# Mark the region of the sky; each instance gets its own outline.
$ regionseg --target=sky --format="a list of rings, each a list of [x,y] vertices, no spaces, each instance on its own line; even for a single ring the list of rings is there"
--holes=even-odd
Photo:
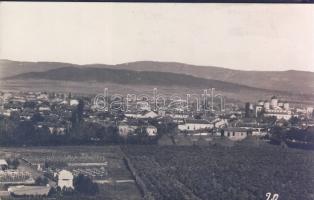
[[[217,66],[235,69],[250,70],[285,70],[292,69],[299,70],[314,71],[314,5],[290,4],[190,4],[168,3],[81,3],[61,2],[57,3],[45,2],[0,2],[0,59],[7,59],[23,61],[46,61],[67,62],[79,64],[89,64],[93,63],[114,64],[145,60],[179,62],[207,66]]]

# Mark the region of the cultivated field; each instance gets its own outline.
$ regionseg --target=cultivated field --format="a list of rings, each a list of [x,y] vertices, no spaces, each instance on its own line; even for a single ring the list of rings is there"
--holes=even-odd
[[[126,154],[136,176],[144,184],[141,184],[148,198],[146,199],[171,200],[180,200],[184,199],[195,200],[206,200],[210,199],[219,200],[262,200],[267,199],[266,194],[271,193],[272,197],[276,194],[283,200],[298,200],[302,199],[310,200],[314,199],[314,152],[291,149],[284,149],[278,146],[265,145],[258,147],[250,147],[246,145],[237,145],[233,147],[227,147],[216,145],[211,146],[129,146],[122,148]]]

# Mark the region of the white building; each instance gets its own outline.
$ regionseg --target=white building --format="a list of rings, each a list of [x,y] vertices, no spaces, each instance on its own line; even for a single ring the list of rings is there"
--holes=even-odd
[[[159,116],[156,112],[152,111],[144,111],[140,113],[133,113],[131,112],[125,113],[125,116],[129,118],[147,119],[152,118],[152,119],[157,117]]]
[[[270,104],[267,100],[264,104],[264,109],[270,109]]]
[[[79,103],[79,101],[75,99],[71,99],[70,102],[70,106],[77,106]]]
[[[51,110],[50,107],[46,106],[41,106],[37,109],[40,111],[50,111]]]
[[[187,114],[181,113],[183,114],[179,113],[171,113],[166,115],[174,119],[186,119],[190,116]]]
[[[259,136],[257,137],[262,136],[268,135],[267,134],[267,130],[264,128],[253,128],[252,131],[252,136]]]
[[[58,174],[58,185],[61,189],[65,187],[66,188],[72,188],[72,189],[74,188],[73,183],[73,178],[74,178],[73,174],[69,171],[65,170],[61,170]]]
[[[266,117],[275,117],[278,119],[282,119],[289,120],[293,115],[288,102],[285,102],[279,101],[277,97],[273,96],[270,102],[268,101],[266,101],[263,103],[262,104],[260,100],[255,107],[255,112],[256,116],[264,110],[264,114],[262,114]]]
[[[129,135],[130,133],[134,133],[135,131],[138,127],[139,126],[129,124],[127,123],[120,123],[118,126],[119,135],[121,136],[125,136],[124,137]]]
[[[314,109],[313,107],[308,107],[306,108],[307,116],[308,117],[312,117],[312,116]]]
[[[186,119],[183,124],[179,124],[178,127],[179,130],[182,131],[193,131],[205,129],[210,129],[214,127],[214,125],[208,121],[206,120],[202,120]]]
[[[63,135],[66,133],[66,128],[64,127],[59,127],[52,126],[48,127],[48,128],[50,132],[50,134]]]
[[[290,110],[290,108],[289,103],[285,102],[283,104],[283,109],[286,110]]]
[[[271,100],[270,104],[272,108],[276,108],[278,105],[278,98],[274,96],[271,98]]]
[[[289,120],[292,116],[292,112],[290,111],[282,110],[276,109],[278,110],[265,110],[264,116],[267,117],[276,117],[278,119],[282,119]]]
[[[231,140],[236,141],[242,140],[246,138],[248,134],[248,129],[236,127],[230,127],[232,128],[227,128],[223,129],[224,131],[223,135]]]
[[[37,99],[44,100],[48,100],[49,99],[47,94],[41,94],[37,96]],[[35,95],[34,94],[34,96],[35,96]]]
[[[146,131],[149,137],[150,136],[156,136],[157,134],[157,128],[154,126],[150,126],[152,125],[146,127]]]

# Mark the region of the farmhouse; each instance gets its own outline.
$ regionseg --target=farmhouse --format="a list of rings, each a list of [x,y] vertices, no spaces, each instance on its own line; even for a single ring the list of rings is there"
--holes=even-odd
[[[58,186],[61,188],[74,188],[73,185],[73,174],[69,171],[65,170],[61,170],[58,174]]]

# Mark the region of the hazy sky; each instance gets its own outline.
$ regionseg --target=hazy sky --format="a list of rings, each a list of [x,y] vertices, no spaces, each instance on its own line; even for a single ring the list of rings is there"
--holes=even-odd
[[[102,3],[71,3],[1,2],[0,7],[0,58],[5,59],[32,61],[61,61],[81,64],[96,63],[115,64],[142,60],[165,61],[174,61],[200,65],[210,65],[249,70],[277,70],[294,69],[314,71],[314,5],[287,4],[178,4]]]

